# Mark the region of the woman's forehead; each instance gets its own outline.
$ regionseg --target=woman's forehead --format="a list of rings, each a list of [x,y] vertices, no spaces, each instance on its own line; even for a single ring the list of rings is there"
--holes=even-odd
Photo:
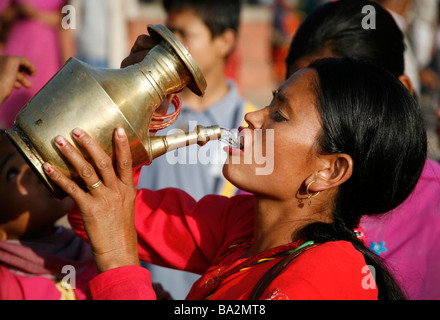
[[[308,93],[312,89],[316,87],[317,79],[317,73],[314,69],[310,68],[304,68],[299,70],[290,76],[280,87],[280,93],[284,94],[289,95],[293,93],[297,94],[303,91],[307,91]]]
[[[281,86],[277,95],[277,101],[290,109],[293,114],[308,116],[316,113],[318,100],[317,95],[318,74],[313,68],[306,68],[298,71],[294,74]]]

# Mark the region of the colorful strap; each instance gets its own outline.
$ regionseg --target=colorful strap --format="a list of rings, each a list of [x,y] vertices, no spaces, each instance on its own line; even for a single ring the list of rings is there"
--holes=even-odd
[[[288,264],[302,253],[319,245],[320,244],[314,244],[313,240],[305,243],[296,249],[289,255],[276,264],[270,269],[266,272],[264,276],[262,277],[254,288],[250,295],[249,300],[258,300],[262,295],[271,282],[276,278],[279,274]]]

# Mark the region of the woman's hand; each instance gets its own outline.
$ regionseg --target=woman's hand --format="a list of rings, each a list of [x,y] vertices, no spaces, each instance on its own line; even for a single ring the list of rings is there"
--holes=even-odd
[[[159,41],[154,39],[149,36],[144,34],[139,36],[136,40],[132,48],[131,47],[130,55],[123,60],[121,64],[121,69],[126,67],[142,61],[151,49],[159,43]]]
[[[82,179],[89,188],[90,192],[85,192],[73,181],[69,179],[59,171],[48,163],[43,164],[43,168],[50,178],[75,201],[80,209],[86,232],[88,236],[99,272],[126,265],[139,265],[137,238],[134,222],[134,211],[136,195],[136,188],[133,177],[131,153],[127,136],[122,128],[117,128],[114,133],[114,145],[116,157],[115,170],[111,159],[97,143],[94,139],[85,132],[79,129],[73,130],[73,137],[78,146],[88,154],[93,163],[87,162],[82,155],[63,136],[56,136],[55,142],[60,152],[79,174]]]

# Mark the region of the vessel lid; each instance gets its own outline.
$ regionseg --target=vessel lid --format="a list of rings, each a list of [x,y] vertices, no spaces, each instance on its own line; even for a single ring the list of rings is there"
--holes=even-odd
[[[149,33],[151,37],[157,40],[164,40],[169,43],[174,50],[184,63],[190,72],[192,76],[193,81],[187,84],[187,86],[191,91],[200,96],[204,95],[207,85],[205,78],[197,64],[191,55],[188,51],[174,34],[174,33],[164,26],[160,24],[149,24],[147,27]]]

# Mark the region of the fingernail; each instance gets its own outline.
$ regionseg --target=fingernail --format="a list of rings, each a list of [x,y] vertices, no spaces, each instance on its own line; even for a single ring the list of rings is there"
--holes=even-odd
[[[58,136],[55,138],[55,142],[58,146],[62,147],[66,145],[66,141],[62,136]]]
[[[54,170],[54,168],[48,163],[44,163],[43,165],[43,169],[48,173],[52,173]]]
[[[74,136],[78,138],[82,136],[83,135],[83,131],[81,129],[77,128],[75,128],[72,132]]]
[[[126,136],[125,131],[122,127],[118,127],[116,131],[119,138],[122,138]]]

